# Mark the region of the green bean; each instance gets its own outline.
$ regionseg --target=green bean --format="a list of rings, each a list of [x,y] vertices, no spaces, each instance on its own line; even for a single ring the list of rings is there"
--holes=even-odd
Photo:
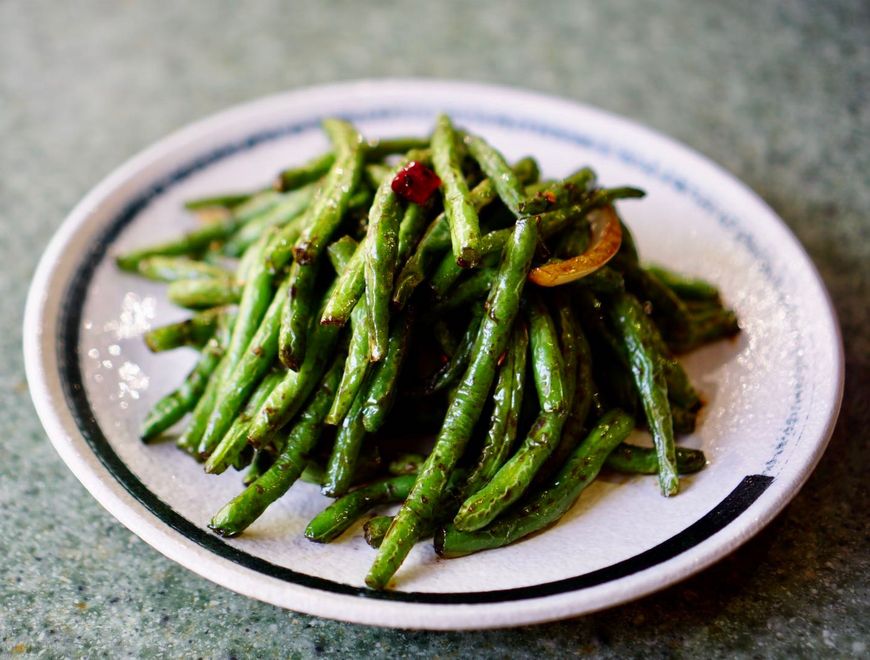
[[[358,242],[350,236],[345,235],[329,245],[326,250],[329,261],[336,275],[340,276],[354,257],[359,246]]]
[[[368,238],[364,238],[350,263],[340,275],[338,283],[324,309],[320,323],[329,324],[344,325],[349,318],[354,307],[366,289],[365,276],[365,264],[370,251]],[[418,240],[426,216],[421,207],[415,204],[408,204],[398,229],[398,250],[395,262],[403,261]],[[429,156],[423,156],[424,161]]]
[[[690,410],[696,410],[700,405],[700,399],[679,362],[672,357],[668,348],[654,323],[648,319],[644,319],[645,333],[660,358],[661,366],[664,371],[668,389],[668,396],[674,403]],[[622,348],[622,344],[609,328],[604,317],[604,305],[588,288],[578,287],[575,291],[575,300],[580,303],[584,321],[607,345],[626,368],[630,370],[629,364]],[[621,382],[623,375],[619,370],[608,370],[604,375],[620,395],[621,405],[632,406],[630,401],[636,398],[633,394],[628,392]]]
[[[298,222],[300,232],[305,212],[311,203],[315,193],[315,185],[312,184],[285,194],[281,196],[281,200],[272,208],[239,228],[227,241],[223,247],[223,253],[232,256],[240,256],[253,244],[257,241],[262,234],[273,227],[281,227],[291,222]]]
[[[399,308],[404,307],[416,287],[425,280],[431,259],[451,245],[450,227],[445,214],[441,213],[431,222],[416,248],[404,265],[397,279],[393,295],[393,304]],[[495,200],[497,196],[495,189],[489,180],[485,180],[470,191],[469,200],[476,210],[480,210]],[[532,158],[524,158],[516,163],[514,170],[518,179],[523,182],[534,180],[538,175],[537,165]]]
[[[137,268],[138,273],[148,279],[161,282],[173,282],[179,280],[210,279],[227,279],[231,276],[227,271],[219,267],[185,257],[154,256],[138,261]]]
[[[388,464],[388,472],[392,475],[397,476],[409,474],[414,474],[418,473],[420,468],[425,460],[425,455],[414,453],[406,453],[400,455]]]
[[[311,159],[301,166],[284,170],[279,175],[274,187],[279,190],[291,190],[321,178],[328,172],[335,162],[335,155],[331,151]],[[376,162],[391,154],[404,153],[412,149],[425,148],[428,144],[428,138],[400,137],[369,140],[364,143],[365,159],[370,162]]]
[[[376,189],[382,185],[385,180],[391,179],[394,174],[394,170],[384,163],[368,163],[364,168],[363,173],[364,177],[367,181],[368,185]]]
[[[592,430],[585,440],[576,448],[553,482],[549,486],[520,507],[509,513],[486,528],[471,532],[464,532],[450,526],[437,532],[435,538],[435,549],[440,556],[449,558],[462,556],[483,550],[505,546],[555,523],[568,511],[586,487],[594,481],[608,455],[629,435],[633,427],[633,419],[616,409],[606,414]]]
[[[382,464],[376,448],[372,452],[365,453],[360,456],[358,462],[358,468],[354,475],[353,484],[362,484],[370,481],[373,477],[382,472]],[[321,487],[325,479],[325,467],[312,460],[308,464],[298,479]]]
[[[678,353],[685,353],[712,342],[737,335],[740,331],[736,316],[732,310],[721,308],[716,310],[708,311],[703,314],[691,314],[689,325],[689,338],[684,341],[674,341],[670,343],[671,348]]]
[[[398,237],[397,263],[401,264],[405,262],[418,243],[426,228],[426,214],[422,206],[412,203],[407,205],[404,212],[399,226]]]
[[[684,276],[659,266],[650,266],[645,269],[674,292],[678,296],[684,300],[711,301],[719,301],[720,297],[718,289],[713,285],[701,279]]]
[[[506,461],[489,482],[465,500],[454,519],[454,524],[459,530],[472,531],[483,528],[523,495],[530,486],[535,475],[559,442],[563,426],[568,415],[568,398],[571,393],[566,391],[564,365],[557,335],[552,321],[542,301],[536,295],[530,309],[530,340],[532,351],[532,367],[541,411],[523,443],[512,457]],[[576,359],[572,357],[572,363],[576,364]]]
[[[232,373],[244,354],[248,351],[253,337],[265,316],[274,304],[273,281],[273,271],[269,268],[268,257],[277,238],[273,232],[265,232],[251,249],[254,251],[251,259],[238,310],[238,320],[234,327],[227,358],[229,372]],[[280,309],[276,307],[272,311],[280,314]],[[225,396],[222,389],[221,398]]]
[[[296,243],[293,250],[297,263],[308,264],[314,261],[329,241],[340,223],[347,208],[348,202],[360,179],[362,172],[363,151],[360,136],[352,125],[342,120],[325,119],[322,126],[329,136],[336,155],[335,160],[325,179],[319,195],[314,200],[311,207],[309,223]]]
[[[494,405],[486,438],[479,458],[463,487],[466,497],[479,491],[481,487],[492,479],[508,457],[515,441],[525,386],[526,360],[529,340],[528,327],[524,322],[518,321],[515,325],[505,359],[501,366],[493,395]]]
[[[275,455],[266,451],[259,451],[254,453],[253,457],[248,464],[242,480],[243,487],[247,487],[253,483],[269,470],[268,469],[274,464]]]
[[[536,480],[540,480],[558,470],[583,437],[592,401],[594,386],[592,376],[592,353],[587,339],[571,305],[572,300],[563,292],[557,292],[556,301],[559,310],[561,334],[560,339],[563,355],[571,357],[570,363],[566,358],[566,380],[570,381],[570,409],[559,441]],[[618,365],[609,365],[609,369],[617,369]]]
[[[176,442],[177,447],[192,455],[199,460],[205,459],[198,452],[199,445],[217,401],[220,388],[227,371],[228,360],[225,352],[212,376],[209,380],[203,393],[197,402],[191,414],[191,418],[183,432]]]
[[[382,543],[394,519],[393,516],[385,515],[383,516],[376,516],[368,520],[363,526],[363,534],[367,544],[374,549],[378,549]],[[421,526],[418,536],[422,539],[433,536],[439,525],[432,521],[429,521]]]
[[[275,189],[279,191],[291,191],[317,181],[327,174],[335,161],[335,153],[328,152],[310,159],[300,166],[286,169],[279,173],[274,185]]]
[[[361,186],[352,194],[348,201],[348,211],[350,212],[363,211],[368,209],[371,204],[373,192],[368,186]]]
[[[432,138],[433,165],[436,173],[441,179],[445,213],[450,227],[453,253],[455,260],[464,268],[475,266],[479,260],[478,245],[480,238],[479,220],[474,206],[469,199],[470,195],[467,183],[461,169],[461,161],[457,144],[457,135],[448,116],[443,114],[437,118]]]
[[[369,546],[375,549],[379,548],[393,520],[392,516],[383,515],[374,517],[368,520],[364,525],[363,529],[366,542]]]
[[[620,219],[620,223],[622,234],[622,239],[620,247],[616,257],[617,261],[622,261],[634,264],[639,266],[639,256],[636,242],[632,233],[626,224]]]
[[[216,339],[210,339],[202,351],[199,359],[193,369],[187,376],[179,388],[161,398],[154,406],[148,414],[143,424],[141,432],[141,439],[146,442],[156,437],[172,426],[194,407],[205,389],[209,379],[219,364],[223,349]]]
[[[537,473],[559,441],[566,415],[562,412],[550,413],[541,412],[538,416],[525,439],[514,455],[504,463],[491,480],[467,498],[460,508],[453,522],[457,529],[464,531],[473,531],[484,528],[506,510],[528,490]]]
[[[684,300],[686,307],[690,314],[692,321],[702,320],[719,315],[726,309],[721,303],[721,301],[704,300]]]
[[[400,136],[401,137],[372,139],[367,140],[365,144],[365,156],[367,161],[372,162],[376,162],[381,160],[387,156],[397,154],[403,154],[413,150],[419,150],[428,148],[430,142],[429,138],[412,137]]]
[[[555,253],[556,259],[561,259],[570,258],[581,254],[587,250],[591,236],[589,221],[579,221],[574,224],[566,228],[559,237],[559,241],[556,247]],[[601,268],[593,273],[581,279],[578,283],[585,284],[587,279],[596,273],[601,272],[605,268]],[[622,284],[622,280],[620,275],[611,269],[609,271],[619,277],[620,284]]]
[[[652,347],[658,355],[664,372],[667,383],[669,399],[677,405],[696,412],[701,406],[700,396],[694,388],[681,364],[671,355],[670,348],[666,343],[653,320],[645,315],[640,319],[644,326],[644,334],[651,343]]]
[[[400,308],[404,307],[416,287],[425,280],[430,263],[435,256],[450,247],[451,243],[449,224],[443,211],[428,226],[414,252],[409,256],[398,275],[393,294],[393,303],[395,307]],[[489,181],[484,181],[471,191],[470,198],[477,208],[481,208],[495,199],[495,193]]]
[[[437,315],[450,310],[465,306],[487,296],[496,275],[496,268],[479,268],[469,275],[466,280],[457,284],[452,291],[448,292],[438,304],[433,307],[431,314]]]
[[[597,293],[611,294],[624,290],[624,280],[619,272],[606,266],[604,266],[590,274],[577,281],[577,286],[581,286]]]
[[[309,461],[299,477],[299,480],[319,486],[322,484],[325,473],[324,468],[318,463],[314,461]]]
[[[301,166],[287,169],[280,173],[275,182],[275,190],[292,190],[323,177],[335,163],[335,153],[328,152],[309,160]],[[427,138],[401,137],[397,138],[385,138],[378,140],[368,140],[363,144],[365,160],[374,164],[392,154],[401,154],[414,149],[423,149],[430,143]]]
[[[117,257],[116,262],[121,269],[129,271],[136,271],[141,260],[156,256],[178,256],[194,254],[206,248],[214,242],[224,240],[247,222],[270,207],[277,202],[277,194],[271,191],[254,195],[252,199],[235,209],[231,216],[223,220],[214,222],[186,234],[177,239],[135,250]]]
[[[185,201],[184,208],[190,211],[194,211],[216,207],[222,207],[230,209],[236,207],[252,198],[256,194],[261,193],[266,191],[257,191],[257,193],[224,194],[197,198]]]
[[[567,411],[570,392],[565,390],[565,365],[561,350],[572,351],[574,347],[570,344],[560,348],[559,339],[552,319],[540,296],[533,295],[529,310],[530,340],[532,355],[532,365],[536,389],[541,410],[545,413],[555,413]]]
[[[278,347],[278,329],[287,289],[290,285],[287,277],[279,287],[260,324],[250,341],[248,348],[235,365],[229,364],[225,380],[220,389],[214,409],[209,419],[199,445],[199,453],[207,455],[219,447],[221,456],[226,450],[223,440],[236,415],[262,377],[270,367],[277,353]]]
[[[213,308],[195,314],[188,319],[151,329],[144,334],[144,341],[151,352],[160,352],[184,346],[203,347],[214,334],[220,320],[230,313],[227,308]]]
[[[309,343],[311,348],[298,371],[287,370],[255,414],[248,428],[247,442],[256,448],[263,446],[269,437],[297,413],[323,374],[337,338],[338,331],[335,327],[322,326],[314,321],[309,328]],[[259,357],[269,356],[270,363],[277,351],[277,329],[282,307],[286,297],[285,286],[289,286],[289,277],[276,295],[272,306],[258,333],[258,338],[262,332],[263,342],[252,341],[252,346],[261,346],[260,355],[252,351],[246,356],[256,369],[259,365],[250,354]],[[239,384],[227,387],[229,391],[243,396],[248,366],[240,364],[233,376]],[[233,457],[237,451],[237,443],[242,444],[245,438],[231,438],[224,436],[219,448],[220,454]],[[336,245],[335,258],[346,265],[351,247],[344,241],[341,246]]]
[[[606,363],[596,362],[595,380],[600,386],[610,406],[619,407],[634,417],[645,419],[641,402],[630,367],[623,365],[621,361],[614,360],[614,366],[610,369]]]
[[[315,322],[311,327],[308,342],[310,350],[306,351],[306,356],[298,371],[288,370],[252,420],[248,434],[248,442],[256,447],[265,442],[269,436],[295,416],[315,386],[326,367],[328,358],[332,354],[338,335],[338,330],[331,326],[322,326]]]
[[[255,193],[246,201],[233,208],[232,215],[237,221],[237,225],[241,226],[254,219],[274,206],[280,200],[280,196],[272,190],[268,189],[264,189]]]
[[[440,515],[428,522],[420,528],[419,538],[424,538],[431,536],[445,519],[449,519],[453,512],[452,502],[457,497],[459,485],[467,478],[465,470],[460,469],[454,472],[449,480],[447,493],[436,509]],[[393,520],[393,516],[375,516],[366,522],[363,527],[364,535],[367,544],[374,549],[379,548]]]
[[[312,296],[316,275],[317,260],[343,218],[353,191],[357,186],[361,176],[363,151],[359,134],[349,123],[340,120],[328,119],[322,123],[333,144],[336,155],[335,161],[327,174],[320,192],[311,205],[306,226],[293,247],[295,262],[290,275],[291,285],[288,306],[283,318],[280,334],[280,359],[290,370],[300,369],[306,353],[306,332],[309,320],[314,310]],[[273,267],[289,258],[282,246],[272,253]]]
[[[361,242],[350,262],[340,275],[339,279],[324,309],[320,322],[326,324],[344,325],[349,318],[353,309],[366,287],[365,280],[365,266],[370,250],[367,236]],[[400,252],[409,249],[407,245],[403,245],[403,240],[407,243],[412,237],[412,233],[418,231],[414,226],[422,222],[422,212],[416,205],[410,204],[407,209],[399,228],[398,248]],[[428,152],[420,153],[410,152],[404,162],[409,158],[414,158],[426,162],[429,158]]]
[[[645,193],[638,189],[626,187],[622,188],[613,188],[595,189],[589,192],[581,202],[570,206],[543,213],[538,216],[541,227],[541,232],[544,238],[550,238],[576,223],[578,219],[584,218],[592,211],[603,206],[610,205],[615,201],[621,199],[635,199],[643,197]],[[628,233],[626,228],[624,236]]]
[[[343,365],[343,356],[339,355],[334,360],[299,420],[293,427],[283,448],[273,464],[265,473],[216,513],[208,527],[222,536],[231,537],[239,534],[258,518],[268,506],[282,496],[302,474],[308,464],[308,454],[312,451],[320,437],[323,427],[322,422],[329,408]]]
[[[395,401],[399,377],[407,354],[413,322],[412,315],[407,309],[395,319],[384,358],[377,366],[372,375],[372,380],[363,405],[362,413],[362,422],[367,432],[375,433],[382,427]]]
[[[120,267],[169,284],[169,298],[205,310],[184,321],[148,331],[145,339],[152,351],[187,345],[202,349],[196,367],[146,417],[142,433],[145,442],[172,427],[189,411],[189,423],[176,443],[213,473],[240,469],[246,489],[219,510],[209,525],[218,535],[237,536],[300,478],[317,483],[324,494],[339,498],[310,521],[305,535],[319,543],[334,540],[377,503],[400,503],[395,517],[379,516],[364,524],[365,540],[378,549],[365,581],[370,588],[386,588],[416,542],[435,533],[436,551],[448,557],[505,545],[556,522],[604,467],[627,474],[656,474],[664,496],[679,492],[679,476],[704,468],[704,452],[675,447],[675,435],[694,432],[702,401],[674,355],[739,331],[735,314],[724,306],[714,285],[640,263],[632,235],[624,223],[620,249],[607,266],[560,290],[539,289],[527,281],[531,263],[554,263],[589,251],[595,209],[645,194],[634,187],[599,188],[593,171],[585,167],[560,180],[540,181],[536,162],[524,158],[511,168],[500,153],[481,138],[457,130],[442,114],[431,137],[365,142],[348,121],[324,120],[331,151],[281,173],[272,190],[197,199],[188,204],[202,224],[186,236],[118,256]],[[392,188],[397,170],[411,161],[425,162],[441,176],[441,196],[429,204],[406,203]],[[428,455],[397,456],[408,432],[422,440],[437,435]],[[652,447],[637,447],[624,442],[636,423],[653,437]],[[325,423],[337,427],[321,440]],[[536,393],[526,392],[533,376]]]
[[[321,489],[322,494],[333,497],[338,497],[346,493],[352,484],[352,480],[357,460],[366,432],[362,417],[363,408],[366,398],[366,391],[371,381],[370,373],[354,399],[336,434],[334,446],[327,464],[326,473]]]
[[[631,474],[658,474],[658,459],[654,448],[637,446],[626,443],[622,443],[613,450],[607,457],[605,465],[614,471]],[[676,447],[676,464],[679,474],[690,474],[702,470],[706,465],[706,457],[702,451],[688,448]]]
[[[249,343],[248,349],[236,365],[231,367],[230,375],[223,387],[200,443],[200,453],[209,453],[218,445],[222,456],[237,456],[237,443],[241,443],[242,439],[225,437],[233,417],[249,394],[252,388],[272,362],[279,348],[279,334],[283,312],[287,304],[287,297],[294,284],[292,277],[287,277],[277,291],[259,327]],[[287,394],[287,380],[292,381],[292,390],[302,392],[302,401],[297,402],[297,409],[322,373],[327,354],[315,356],[310,360],[304,377],[297,382],[296,377],[287,375],[274,389],[268,400],[263,405],[263,409],[280,393]],[[250,433],[257,427],[257,422],[262,416],[262,409],[251,423]],[[214,467],[223,465],[215,458]],[[262,441],[265,436],[261,434],[257,440]],[[331,342],[323,345],[331,347]]]
[[[673,496],[679,491],[679,479],[677,475],[673,425],[668,397],[668,389],[661,358],[655,350],[648,331],[648,326],[642,306],[633,296],[622,294],[612,298],[607,308],[611,321],[617,329],[623,342],[625,355],[630,365],[636,388],[640,396],[656,449],[659,467],[659,482],[663,496]]]
[[[326,423],[332,425],[338,425],[346,416],[363,383],[369,364],[368,326],[365,319],[366,313],[364,300],[360,300],[351,315],[351,323],[352,331],[344,371],[331,408],[326,418]]]
[[[363,239],[358,246],[347,266],[340,274],[331,294],[325,305],[320,321],[321,323],[341,326],[347,322],[360,299],[365,288],[364,270],[365,266],[367,240]]]
[[[413,475],[396,476],[377,481],[352,491],[339,498],[310,521],[304,532],[307,539],[320,543],[327,543],[337,538],[370,509],[378,505],[402,502],[407,496],[417,476]]]
[[[391,176],[378,188],[369,215],[364,270],[366,310],[369,333],[369,357],[372,362],[377,362],[383,359],[386,353],[389,338],[390,298],[392,292],[397,256],[399,219],[400,209],[398,198],[391,188]]]
[[[641,197],[642,192],[631,189],[605,189],[593,191],[589,196],[588,200],[580,204],[558,209],[537,215],[541,236],[545,239],[554,236],[586,216],[592,210],[613,201],[615,195],[628,194]],[[447,255],[439,264],[432,278],[431,285],[436,296],[444,294],[462,273],[462,269]],[[482,237],[480,243],[480,252],[481,258],[500,252],[511,235],[511,228],[504,228],[489,232]]]
[[[463,270],[448,253],[442,259],[435,270],[430,281],[430,286],[436,298],[442,298],[462,274]],[[566,226],[569,221],[575,221],[580,215],[570,215],[567,210],[562,209],[538,216],[541,234],[545,238]],[[511,227],[490,231],[483,236],[480,242],[480,253],[482,258],[500,252],[511,235]],[[560,225],[554,225],[557,221]]]
[[[444,298],[450,289],[463,274],[463,268],[458,265],[452,255],[452,253],[449,253],[444,256],[432,275],[429,284],[432,293],[436,300]],[[489,252],[483,252],[485,256]]]
[[[179,448],[199,459],[197,452],[199,443],[217,399],[218,392],[227,370],[228,359],[225,352],[208,382],[205,389],[193,409],[189,423],[176,443]],[[226,349],[229,344],[232,326],[234,322],[234,317],[222,316],[217,326],[215,335],[222,348]]]
[[[282,348],[282,358],[294,368],[298,368],[295,356],[304,353],[304,338],[308,331],[307,324],[312,312],[311,307],[315,280],[313,268],[309,268],[307,276],[301,276],[298,263],[291,266],[291,275],[296,287],[292,295],[297,299],[296,304],[285,307],[285,317],[282,321],[283,332],[281,336],[285,344]],[[330,245],[326,250],[339,278],[332,286],[329,301],[333,300],[342,278],[347,274],[354,260],[360,252],[360,245],[349,236],[345,236]],[[303,297],[307,298],[307,304],[303,304]],[[351,254],[350,260],[346,257]]]
[[[224,436],[216,447],[204,446],[198,447],[198,453],[202,456],[208,456],[205,465],[205,472],[212,474],[220,474],[229,466],[238,464],[240,456],[247,445],[247,436],[251,420],[280,381],[283,375],[277,371],[273,371],[266,374],[253,390],[240,413],[235,417]]]
[[[584,167],[562,180],[554,183],[528,197],[520,203],[520,212],[529,215],[539,214],[560,207],[578,203],[596,181],[595,173],[589,167]]]
[[[690,341],[690,315],[686,306],[675,294],[656,277],[620,255],[617,255],[610,263],[621,271],[625,281],[626,288],[641,301],[649,302],[652,309],[652,317],[668,345],[677,344]]]
[[[478,163],[495,188],[499,197],[511,213],[518,217],[522,217],[524,215],[520,207],[525,198],[524,189],[516,175],[506,164],[501,154],[480,137],[468,135],[464,141],[471,155]]]
[[[569,298],[564,289],[556,289],[547,299],[557,314],[558,320],[558,348],[563,359],[562,368],[563,394],[569,414],[572,409],[573,401],[578,379],[579,348],[578,344],[582,329],[575,315]],[[554,327],[553,334],[557,333]]]
[[[290,284],[287,301],[283,308],[279,337],[279,354],[281,362],[289,369],[298,370],[304,358],[309,324],[316,307],[315,291],[318,263],[303,265],[297,261],[292,264],[288,277]]]
[[[453,385],[460,377],[468,364],[475,346],[479,329],[483,315],[482,307],[476,306],[470,310],[469,323],[456,350],[450,358],[431,378],[426,388],[426,393],[431,394],[440,391]]]
[[[673,423],[673,427],[675,435],[685,435],[694,433],[696,428],[698,414],[698,410],[691,410],[683,407],[675,403],[671,399],[671,411]]]
[[[481,324],[472,354],[472,359],[450,403],[434,446],[411,492],[396,517],[366,578],[366,582],[371,588],[383,589],[399,567],[430,519],[434,518],[434,510],[445,490],[450,475],[463,452],[482,409],[495,375],[497,364],[507,345],[537,241],[536,222],[527,218],[520,218],[516,224],[514,238],[508,243],[499,271],[499,275],[487,302],[488,311]]]
[[[241,254],[236,265],[234,276],[235,280],[243,285],[247,284],[253,271],[257,268],[259,263],[263,258],[262,244],[260,243],[260,239],[267,240],[262,236],[267,233],[273,234],[273,240],[277,240],[277,235],[274,235],[272,231],[267,230],[266,232],[262,232],[254,243],[246,248],[243,254]]]
[[[173,281],[167,288],[167,297],[175,304],[190,309],[204,309],[238,303],[240,298],[241,292],[237,284],[227,278],[219,279],[189,279]]]
[[[345,198],[348,208],[352,195],[349,181],[345,180],[348,176],[354,181],[358,179],[362,166],[355,158],[349,157],[356,151],[351,148],[345,150],[354,167],[352,172],[328,170],[333,174],[326,178],[316,191],[311,204],[303,217],[301,223],[289,223],[280,230],[272,246],[267,261],[273,271],[280,271],[294,256],[294,250],[303,235],[300,229],[304,228],[307,233],[314,224],[334,223],[338,214],[338,222],[346,209],[341,208],[341,203]],[[330,240],[331,236],[325,236],[318,244],[319,249]],[[336,140],[340,137],[344,140],[347,136],[344,131],[339,130],[340,135],[336,135]],[[336,198],[336,190],[342,194]],[[330,203],[337,203],[332,207]],[[334,165],[334,160],[329,161]]]

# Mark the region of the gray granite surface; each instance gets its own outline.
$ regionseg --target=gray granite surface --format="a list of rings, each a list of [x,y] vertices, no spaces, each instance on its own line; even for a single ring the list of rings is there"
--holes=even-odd
[[[3,0],[0,4],[0,469],[0,653],[82,656],[373,656],[832,657],[868,657],[868,429],[870,425],[870,298],[870,192],[870,5],[865,1],[781,1],[705,2],[679,0],[600,2],[249,2],[74,2]],[[167,132],[226,106],[280,90],[342,79],[410,75],[469,79],[516,85],[588,102],[650,125],[709,155],[755,189],[790,225],[820,268],[841,318],[847,359],[846,395],[842,415],[828,452],[802,492],[768,529],[721,563],[684,583],[637,602],[574,620],[508,631],[441,633],[391,631],[339,623],[286,612],[219,588],[167,560],[124,529],[84,490],[51,448],[32,408],[23,372],[21,322],[27,286],[40,253],[68,210],[95,183],[118,164]]]

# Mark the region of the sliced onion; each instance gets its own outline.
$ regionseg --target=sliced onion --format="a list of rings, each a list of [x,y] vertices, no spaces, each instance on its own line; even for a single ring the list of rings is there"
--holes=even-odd
[[[552,287],[578,280],[598,270],[617,254],[622,242],[622,232],[619,220],[612,206],[606,206],[590,214],[590,226],[592,235],[588,249],[576,257],[543,265],[532,270],[529,275],[530,280],[540,286]]]

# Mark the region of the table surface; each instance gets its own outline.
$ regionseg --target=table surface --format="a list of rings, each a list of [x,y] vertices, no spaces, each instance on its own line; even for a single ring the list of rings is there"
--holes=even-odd
[[[400,10],[391,3],[246,3],[243,10],[231,2],[7,2],[0,3],[0,363],[0,512],[0,653],[240,656],[276,653],[288,655],[481,656],[569,655],[630,656],[863,656],[868,652],[868,551],[867,486],[870,364],[868,174],[870,170],[870,6],[860,1],[699,3],[688,0],[605,3],[404,2]],[[759,193],[788,223],[815,261],[832,295],[843,329],[847,363],[844,407],[828,451],[801,493],[764,532],[716,566],[670,589],[633,603],[573,620],[506,631],[435,633],[382,630],[298,615],[231,593],[173,564],[122,527],[85,491],[53,451],[34,412],[25,382],[21,345],[21,322],[28,282],[47,241],[77,199],[114,167],[172,129],[230,105],[274,92],[337,80],[385,76],[432,76],[516,85],[590,103],[641,122],[673,136],[717,161]]]

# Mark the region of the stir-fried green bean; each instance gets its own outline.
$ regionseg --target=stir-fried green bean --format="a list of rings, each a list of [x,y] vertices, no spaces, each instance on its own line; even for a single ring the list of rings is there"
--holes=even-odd
[[[176,444],[215,474],[234,468],[244,472],[244,490],[216,512],[208,527],[222,536],[238,536],[298,480],[319,485],[321,493],[337,499],[309,522],[305,536],[319,543],[333,542],[378,505],[399,505],[395,516],[377,515],[363,525],[365,540],[378,550],[365,582],[371,589],[385,589],[416,542],[434,535],[436,552],[448,558],[514,543],[557,522],[604,467],[633,479],[656,473],[664,496],[679,492],[679,475],[697,472],[707,464],[704,452],[675,444],[698,425],[703,399],[674,355],[740,332],[737,319],[713,284],[660,267],[643,267],[628,225],[607,210],[611,231],[608,260],[570,284],[539,288],[529,270],[565,259],[591,260],[602,243],[597,213],[623,199],[641,198],[644,192],[630,187],[602,188],[592,168],[583,166],[564,178],[539,181],[538,163],[527,157],[510,166],[492,145],[440,114],[430,136],[366,140],[344,119],[323,120],[331,150],[281,171],[271,187],[200,197],[185,204],[202,225],[179,238],[117,256],[119,268],[165,284],[169,300],[198,311],[187,319],[148,329],[143,338],[153,353],[187,345],[201,350],[196,364],[176,389],[161,398],[142,421],[142,440],[149,441],[191,414]],[[636,425],[651,432],[651,448],[624,442]]]

